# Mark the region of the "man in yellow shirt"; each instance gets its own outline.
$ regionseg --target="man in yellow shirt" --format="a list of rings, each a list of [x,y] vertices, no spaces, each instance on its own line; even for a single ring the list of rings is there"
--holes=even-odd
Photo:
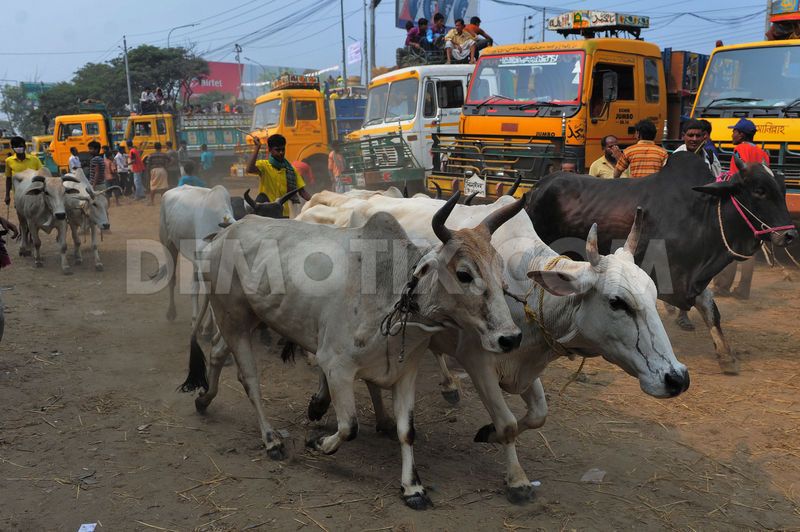
[[[616,136],[612,135],[606,135],[601,140],[601,146],[605,154],[592,163],[589,170],[589,175],[600,178],[607,179],[614,179],[614,171],[617,163],[617,159],[614,153],[614,148],[618,146],[618,140]],[[630,172],[627,168],[620,176],[626,178],[630,178]]]
[[[258,156],[261,146],[260,138],[253,136],[254,148],[246,172],[259,175],[259,194],[265,194],[271,201],[275,201],[294,188],[300,189],[298,193],[305,200],[310,200],[310,195],[305,189],[305,183],[302,177],[285,158],[286,146],[286,138],[278,133],[267,138],[267,146],[269,154],[267,159],[258,160]],[[283,216],[290,217],[290,206],[288,201],[283,207]]]
[[[26,144],[24,138],[16,136],[9,140],[14,154],[6,159],[5,164],[6,187],[4,204],[9,205],[10,203],[12,184],[12,176],[24,170],[29,169],[38,170],[43,167],[38,157],[29,156],[26,152]]]

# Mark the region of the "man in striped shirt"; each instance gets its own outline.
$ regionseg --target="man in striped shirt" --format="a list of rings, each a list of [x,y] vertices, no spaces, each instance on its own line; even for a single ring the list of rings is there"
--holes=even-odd
[[[636,124],[636,138],[638,142],[622,151],[617,146],[614,154],[617,158],[617,164],[614,171],[614,178],[620,177],[625,170],[629,170],[632,178],[644,177],[657,172],[661,169],[666,161],[668,154],[664,149],[654,143],[656,135],[656,126],[650,121],[645,119]]]

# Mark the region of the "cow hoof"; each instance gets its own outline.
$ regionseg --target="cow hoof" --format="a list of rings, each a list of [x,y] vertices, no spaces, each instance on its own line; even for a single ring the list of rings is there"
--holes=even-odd
[[[685,316],[680,316],[676,321],[679,328],[685,331],[694,331],[695,327],[693,323]]]
[[[457,405],[460,401],[460,394],[458,389],[454,390],[443,390],[441,393],[446,402],[452,405]]]
[[[477,443],[489,443],[491,437],[496,431],[496,430],[493,424],[488,424],[479,429],[474,438],[473,441]]]
[[[38,268],[42,268],[44,266],[43,262],[39,261],[36,261],[35,263],[35,267]]]
[[[204,402],[202,395],[195,398],[195,407],[197,412],[201,414],[203,414],[207,411],[208,404],[205,400]]]
[[[431,500],[424,491],[423,492],[414,494],[409,496],[403,495],[403,499],[406,505],[411,509],[419,511],[428,509],[433,507],[433,504]]]
[[[339,447],[335,448],[329,452],[326,452],[323,448],[324,441],[327,436],[323,434],[324,435],[312,435],[306,442],[306,447],[313,450],[320,452],[327,455],[333,455],[338,451]]]
[[[286,459],[288,455],[284,446],[282,442],[266,450],[270,459],[277,461],[282,461]]]
[[[325,400],[318,399],[316,395],[313,395],[309,403],[308,410],[308,419],[312,421],[317,421],[321,419],[327,411],[330,405],[330,400],[325,401]]]
[[[728,359],[720,359],[718,360],[720,368],[723,374],[728,375],[738,375],[740,372],[739,361],[733,358]]]
[[[169,309],[166,315],[166,319],[171,322],[175,320],[176,318],[176,310],[174,309]]]
[[[99,263],[95,264],[95,270],[98,271],[104,271],[104,267],[103,264]]]
[[[381,420],[376,423],[376,432],[384,435],[388,437],[393,440],[398,441],[396,423],[392,418],[386,418],[388,419]]]
[[[512,486],[506,486],[506,494],[507,500],[513,504],[525,504],[530,502],[535,498],[535,493],[532,484],[525,484],[525,485],[510,487]]]

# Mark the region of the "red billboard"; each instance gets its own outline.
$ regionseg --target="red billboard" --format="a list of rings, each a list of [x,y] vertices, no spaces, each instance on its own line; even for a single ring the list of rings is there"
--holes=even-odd
[[[226,93],[234,96],[238,96],[240,91],[241,77],[241,70],[242,66],[236,63],[212,62],[208,61],[209,73],[205,76],[201,78],[192,80],[191,85],[192,94],[202,94],[216,91]]]

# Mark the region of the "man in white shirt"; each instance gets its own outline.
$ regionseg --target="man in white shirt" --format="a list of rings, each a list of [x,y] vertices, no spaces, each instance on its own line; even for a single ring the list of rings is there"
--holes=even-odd
[[[676,153],[682,151],[691,151],[702,157],[712,174],[716,177],[722,173],[722,167],[715,153],[705,148],[705,132],[703,124],[698,119],[690,119],[683,124],[683,136],[684,144],[675,150]]]
[[[114,158],[118,173],[120,185],[122,189],[123,195],[127,195],[132,194],[133,189],[127,155],[126,155],[124,146],[118,146],[118,151]]]
[[[73,146],[69,149],[71,154],[68,161],[69,172],[73,172],[78,169],[82,168],[81,162],[79,158],[77,148]]]

